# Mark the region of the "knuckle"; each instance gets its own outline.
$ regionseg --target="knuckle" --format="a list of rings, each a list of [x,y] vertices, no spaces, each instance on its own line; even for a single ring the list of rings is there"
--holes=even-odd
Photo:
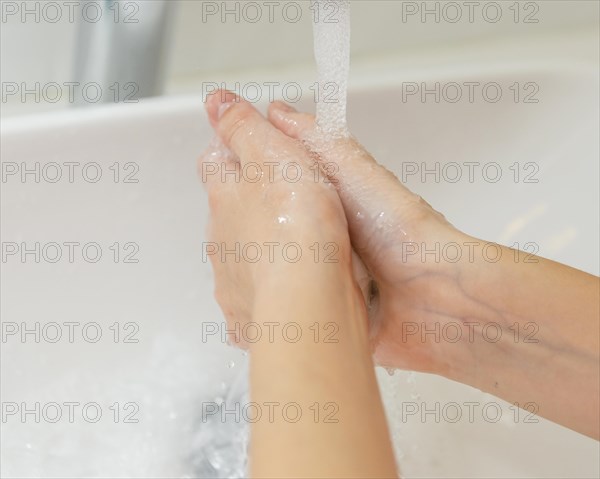
[[[230,123],[226,129],[226,133],[225,140],[228,144],[234,144],[240,141],[244,133],[247,129],[248,120],[246,116],[236,118]]]
[[[244,135],[249,128],[249,122],[252,112],[246,104],[241,103],[239,104],[234,104],[224,115],[220,123],[220,128],[222,136],[226,144],[233,144],[239,141]]]

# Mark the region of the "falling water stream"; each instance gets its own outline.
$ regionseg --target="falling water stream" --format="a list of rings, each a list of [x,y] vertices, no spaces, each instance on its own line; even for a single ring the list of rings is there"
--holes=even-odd
[[[344,136],[348,134],[346,117],[347,91],[350,57],[350,2],[346,0],[341,0],[333,2],[328,0],[317,0],[312,3],[313,18],[314,54],[317,67],[318,83],[318,94],[316,107],[318,128],[326,139],[338,136]]]
[[[312,0],[311,6],[313,21],[314,53],[317,69],[318,93],[316,107],[319,140],[326,141],[348,135],[346,115],[347,91],[350,57],[350,2],[346,0]],[[232,414],[211,414],[210,417],[203,417],[194,449],[199,453],[193,459],[195,473],[200,477],[236,478],[247,476],[247,449],[249,438],[249,424],[241,418],[236,419]],[[250,400],[248,392],[248,363],[242,362],[237,378],[225,396],[217,398],[221,408],[230,408],[235,404],[248,404]]]

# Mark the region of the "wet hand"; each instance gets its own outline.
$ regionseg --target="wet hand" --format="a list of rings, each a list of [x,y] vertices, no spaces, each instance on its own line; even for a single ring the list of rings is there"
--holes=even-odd
[[[353,247],[365,264],[373,280],[369,302],[369,314],[376,361],[383,366],[448,374],[442,344],[424,340],[421,334],[408,334],[416,328],[421,332],[433,324],[451,320],[459,309],[462,298],[459,265],[437,261],[433,255],[422,256],[422,249],[455,242],[460,244],[469,238],[451,225],[425,201],[402,185],[395,175],[382,166],[352,137],[325,138],[318,129],[313,115],[298,112],[283,102],[274,102],[269,108],[268,117],[272,124],[290,137],[302,141],[326,167],[343,203]]]
[[[254,320],[253,311],[257,297],[276,294],[304,276],[314,281],[327,278],[330,273],[349,276],[366,291],[368,277],[362,264],[352,252],[346,219],[337,191],[328,181],[316,180],[314,172],[315,160],[301,142],[278,130],[250,104],[230,92],[219,90],[207,98],[206,107],[209,119],[218,137],[199,159],[199,174],[207,189],[211,216],[206,254],[211,260],[215,277],[215,296],[224,313],[230,330]],[[232,342],[244,347],[249,346],[245,337],[232,337]],[[360,296],[361,290],[357,286],[355,293]]]

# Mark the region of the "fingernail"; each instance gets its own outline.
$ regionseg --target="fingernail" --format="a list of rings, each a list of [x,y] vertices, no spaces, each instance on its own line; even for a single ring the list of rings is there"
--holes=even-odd
[[[220,120],[223,115],[234,103],[239,103],[240,99],[237,94],[231,91],[221,90],[221,95],[220,99],[221,103],[217,111],[217,119]]]
[[[217,119],[220,120],[224,114],[234,103],[235,102],[231,101],[226,103],[221,103],[217,111]]]

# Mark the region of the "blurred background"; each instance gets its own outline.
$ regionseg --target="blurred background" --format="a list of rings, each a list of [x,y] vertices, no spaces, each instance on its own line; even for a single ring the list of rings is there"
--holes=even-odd
[[[225,83],[234,90],[237,82],[295,81],[308,84],[315,79],[311,21],[316,13],[308,1],[254,2],[184,0],[44,2],[2,0],[1,79],[3,84],[2,117],[20,115],[81,105],[87,106],[154,95],[193,93],[202,94],[210,82]],[[383,80],[387,77],[410,77],[411,70],[434,68],[453,69],[461,64],[497,60],[528,64],[560,58],[598,62],[598,40],[599,2],[594,0],[544,1],[458,2],[362,1],[352,0],[351,66],[350,87],[356,87],[366,80],[372,84],[374,74]],[[97,102],[77,99],[83,94],[76,89],[101,80],[105,87],[102,99]],[[72,86],[74,98],[69,99],[69,82],[80,83],[81,87]],[[63,94],[57,96],[54,83],[62,86]],[[23,90],[35,91],[38,82],[38,92],[23,96]]]
[[[1,158],[0,209],[3,254],[0,280],[2,402],[30,410],[34,404],[99,403],[104,413],[101,421],[53,421],[15,414],[2,421],[0,459],[3,477],[243,477],[247,431],[244,421],[205,421],[202,404],[240,404],[244,401],[247,357],[216,335],[206,336],[206,327],[222,327],[222,314],[213,298],[214,280],[202,249],[209,213],[195,162],[214,134],[203,112],[202,98],[217,87],[226,87],[251,98],[264,111],[267,101],[295,94],[285,87],[299,85],[303,94],[299,109],[315,109],[312,19],[336,18],[333,6],[316,10],[309,1],[96,0],[68,1],[0,1]],[[381,163],[464,232],[526,250],[597,275],[600,270],[599,247],[599,2],[595,0],[485,1],[367,1],[351,1],[351,56],[348,111],[350,129]],[[432,375],[399,372],[393,376],[378,367],[378,376],[403,477],[585,477],[600,477],[598,442],[539,417],[529,422],[518,407],[466,386]],[[427,404],[499,404],[503,410],[502,421],[434,418],[403,418],[402,404],[421,402]],[[97,343],[79,334],[70,342],[65,326],[60,342],[44,336],[42,327],[67,324],[96,325],[104,334]],[[478,87],[475,100],[453,101],[446,86],[496,84],[504,93],[500,101],[487,99]],[[96,263],[78,252],[72,261],[64,245],[97,245],[104,254]],[[444,171],[469,164],[479,165],[473,182],[463,167],[460,182]],[[498,182],[482,174],[486,165],[503,174]],[[406,101],[407,86],[421,90]],[[421,174],[407,175],[407,167],[418,168]],[[135,422],[124,421],[134,406]],[[62,259],[51,257],[57,246]]]

